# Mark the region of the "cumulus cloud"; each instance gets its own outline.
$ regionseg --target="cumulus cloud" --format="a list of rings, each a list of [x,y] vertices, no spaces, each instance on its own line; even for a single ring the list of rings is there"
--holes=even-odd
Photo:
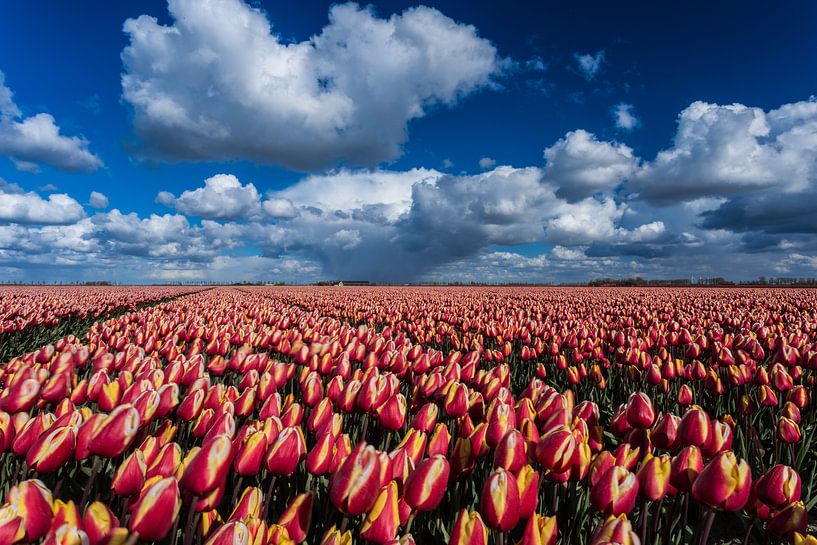
[[[103,209],[108,207],[109,203],[107,196],[101,193],[96,191],[92,191],[88,200],[88,204],[91,208],[98,209]]]
[[[546,161],[545,176],[548,181],[558,188],[555,194],[572,202],[586,198],[597,192],[611,190],[623,182],[636,168],[637,162],[632,149],[625,145],[612,142],[599,141],[593,134],[583,130],[572,131],[543,152]]]
[[[252,183],[242,184],[236,176],[228,174],[217,174],[205,180],[203,187],[192,190],[185,191],[178,197],[165,191],[159,193],[156,200],[161,204],[175,207],[179,212],[208,219],[221,220],[255,219],[261,211],[260,195]]]
[[[611,113],[615,122],[615,126],[619,129],[629,131],[639,126],[640,122],[634,113],[634,106],[631,104],[623,103],[623,102],[616,105],[612,108]]]
[[[475,27],[458,23],[432,8],[421,6],[384,18],[354,4],[335,5],[329,11],[329,24],[307,41],[285,44],[271,30],[271,23],[263,12],[238,0],[169,0],[168,7],[173,23],[166,27],[147,14],[125,22],[124,29],[130,44],[121,52],[125,70],[122,76],[123,97],[133,108],[135,129],[148,153],[173,160],[211,160],[244,159],[264,163],[274,163],[301,170],[311,170],[341,162],[372,165],[398,157],[406,137],[408,121],[425,115],[433,105],[451,106],[478,89],[492,85],[492,78],[501,72],[506,63],[491,43],[480,37]]]
[[[577,64],[577,68],[585,78],[589,81],[593,80],[599,71],[605,58],[605,54],[604,50],[601,50],[594,55],[592,54],[574,54],[574,58]]]
[[[79,136],[69,136],[63,135],[53,116],[47,113],[41,113],[25,117],[14,101],[12,92],[5,84],[4,74],[0,70],[0,155],[8,156],[19,170],[37,173],[41,165],[49,165],[66,172],[92,172],[103,166],[101,159],[88,150],[89,141]]]
[[[496,165],[496,161],[493,159],[489,157],[482,157],[479,161],[479,167],[484,170],[487,170],[492,168]]]
[[[813,186],[817,177],[817,101],[813,100],[789,104],[768,112],[739,104],[725,105],[695,102],[680,113],[673,146],[660,152],[654,160],[645,164],[632,178],[629,187],[642,198],[654,204],[663,205],[705,197],[728,197],[770,190],[793,194]]]
[[[0,178],[0,222],[27,224],[55,225],[75,223],[86,216],[82,206],[67,194],[50,194],[46,199],[34,192],[25,192],[18,185],[5,182]]]

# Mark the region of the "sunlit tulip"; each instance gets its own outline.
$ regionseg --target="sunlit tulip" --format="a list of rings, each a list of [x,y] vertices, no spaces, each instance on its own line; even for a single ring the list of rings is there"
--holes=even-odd
[[[398,495],[396,482],[392,481],[381,489],[373,505],[368,512],[361,527],[360,536],[365,539],[383,545],[394,538],[400,525],[400,519],[398,509]]]
[[[453,527],[450,534],[448,545],[487,545],[488,541],[488,530],[483,521],[479,513],[475,511],[470,512],[464,509],[459,514]]]
[[[639,482],[635,475],[622,466],[613,466],[600,476],[597,482],[590,491],[590,502],[598,509],[607,515],[617,515],[629,513],[634,507],[639,488]]]
[[[30,448],[26,456],[26,465],[40,473],[49,473],[58,469],[70,458],[74,451],[76,443],[76,429],[72,426],[63,426],[44,432]]]
[[[40,480],[33,479],[20,482],[10,488],[6,499],[7,503],[13,507],[14,511],[22,520],[25,534],[24,539],[30,542],[36,541],[45,535],[51,526],[52,518],[52,493]]]
[[[690,492],[692,488],[693,484],[704,467],[702,455],[699,448],[695,446],[688,446],[680,451],[671,461],[670,484],[674,487],[683,492]]]
[[[140,424],[138,411],[130,405],[120,405],[101,421],[90,439],[89,448],[91,453],[107,458],[112,458],[120,455],[129,447],[136,435]]]
[[[157,481],[148,487],[134,505],[133,512],[128,525],[130,531],[137,534],[145,541],[157,541],[163,539],[169,531],[179,512],[181,505],[181,499],[178,484],[175,478],[169,477]]]
[[[780,417],[777,423],[776,430],[776,437],[780,442],[791,444],[800,441],[801,435],[800,427],[793,421],[785,417]]]
[[[245,476],[250,476],[257,475],[265,459],[267,448],[267,441],[265,433],[259,430],[246,435],[238,447],[233,462],[233,468],[238,475]]]
[[[349,455],[336,472],[331,476],[329,493],[330,498],[335,507],[350,516],[360,515],[368,511],[373,504],[378,494],[380,486],[380,476],[382,461],[374,447],[360,443]]]
[[[352,545],[353,541],[351,531],[347,530],[344,532],[339,531],[336,526],[331,526],[324,534],[320,542],[320,545]]]
[[[521,541],[517,545],[555,545],[558,537],[557,524],[556,516],[544,516],[535,514],[528,519]]]
[[[181,487],[191,491],[195,496],[202,496],[211,492],[224,480],[232,462],[232,443],[229,437],[222,435],[218,435],[203,444],[201,450],[186,463],[184,473],[179,483]]]
[[[298,495],[290,504],[279,519],[278,524],[284,527],[292,540],[299,543],[305,540],[309,530],[311,522],[313,505],[315,496],[314,492],[306,492]]]
[[[538,505],[539,485],[539,473],[534,470],[532,466],[526,465],[519,470],[516,475],[517,486],[519,491],[519,513],[520,519],[525,520],[533,515]]]
[[[207,540],[205,545],[250,545],[251,534],[248,528],[242,521],[232,521],[221,526],[213,532]]]
[[[647,428],[653,425],[656,414],[650,399],[644,392],[634,392],[628,399],[626,410],[626,417],[629,425],[635,428]]]
[[[103,502],[95,501],[86,508],[82,521],[82,526],[89,539],[89,545],[100,545],[104,543],[111,534],[119,525],[118,521],[109,508]]]
[[[245,521],[252,518],[258,518],[260,514],[263,498],[263,494],[260,488],[256,487],[247,487],[242,493],[227,520],[230,521]]]
[[[751,469],[745,460],[738,460],[732,451],[725,451],[714,458],[704,467],[694,482],[692,488],[692,493],[695,500],[712,508],[730,511],[736,511],[742,508],[748,500],[751,488]]]
[[[266,456],[266,467],[272,474],[287,476],[292,474],[301,460],[306,454],[306,447],[304,437],[299,427],[289,427],[283,429],[274,442],[270,446]]]
[[[113,492],[121,496],[129,496],[138,493],[142,488],[144,484],[146,476],[146,463],[142,451],[136,450],[125,458],[114,473],[111,484]]]
[[[480,499],[480,512],[484,517],[489,527],[502,531],[507,531],[514,527],[519,519],[519,492],[515,477],[503,468],[497,468],[490,474],[483,487]]]
[[[637,473],[637,477],[639,482],[639,493],[646,499],[652,501],[659,501],[665,496],[670,488],[670,483],[671,461],[669,455],[663,454],[656,457],[648,455],[642,463]]]
[[[770,469],[755,482],[755,490],[759,499],[765,503],[777,509],[782,508],[796,501],[800,500],[801,494],[801,482],[800,475],[793,469],[787,465],[778,464]]]
[[[591,545],[610,545],[614,544],[621,545],[641,545],[639,537],[633,530],[630,522],[625,515],[618,515],[620,516],[607,518],[596,533],[591,541]]]
[[[793,503],[772,515],[766,524],[769,531],[776,535],[790,539],[795,532],[804,533],[808,523],[808,514],[803,502],[798,501]]]
[[[438,506],[446,490],[450,472],[450,465],[443,455],[436,455],[422,461],[410,475],[407,480],[404,487],[404,497],[411,507],[419,511],[429,511]]]

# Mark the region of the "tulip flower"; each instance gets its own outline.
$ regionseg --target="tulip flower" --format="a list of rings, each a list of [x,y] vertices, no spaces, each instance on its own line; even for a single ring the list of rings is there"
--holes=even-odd
[[[216,529],[208,539],[204,545],[250,545],[250,540],[251,536],[248,528],[242,521],[233,521],[225,524]]]
[[[626,408],[626,416],[628,424],[634,428],[647,428],[653,425],[656,414],[650,399],[644,392],[634,392],[629,397]]]
[[[398,393],[392,396],[382,405],[377,410],[377,415],[381,424],[386,430],[393,431],[399,430],[405,425],[406,417],[406,401],[404,396]]]
[[[248,434],[242,441],[238,447],[233,463],[233,468],[237,474],[244,477],[257,475],[264,461],[267,449],[267,441],[265,433],[259,430]]]
[[[392,481],[381,489],[373,505],[367,514],[361,528],[360,535],[365,539],[382,545],[395,538],[398,529],[400,525],[400,519],[398,511],[398,496],[396,483]]]
[[[688,446],[680,451],[672,460],[670,474],[670,484],[674,487],[683,492],[690,492],[694,483],[704,466],[702,456],[699,448],[695,446]]]
[[[404,497],[411,507],[419,511],[429,511],[437,507],[442,499],[447,487],[450,471],[449,463],[443,455],[436,455],[422,461],[410,475],[404,486]]]
[[[572,432],[563,427],[554,430],[542,436],[536,446],[535,456],[537,461],[548,470],[555,473],[561,473],[569,469],[573,462],[576,449],[576,439]]]
[[[109,508],[103,503],[99,501],[95,501],[87,507],[82,521],[82,527],[88,537],[89,545],[99,545],[103,544],[119,524],[116,518]]]
[[[794,545],[817,545],[817,537],[810,535],[804,535],[798,532],[793,532],[793,541]]]
[[[637,477],[639,482],[639,493],[646,499],[650,501],[659,501],[666,495],[671,486],[670,484],[671,462],[669,455],[663,454],[656,457],[647,454],[637,473]]]
[[[329,495],[332,502],[337,509],[350,516],[360,515],[368,511],[377,497],[380,486],[380,476],[382,461],[373,447],[361,442],[350,454],[330,479]]]
[[[14,512],[23,520],[24,539],[29,542],[37,541],[47,533],[51,525],[52,519],[52,505],[53,501],[51,491],[39,480],[33,479],[21,482],[10,489],[6,498],[7,504],[14,508]]]
[[[144,456],[140,450],[136,450],[125,458],[114,473],[112,480],[111,487],[114,493],[121,496],[129,496],[138,493],[142,488],[144,484],[146,476],[146,465]]]
[[[803,502],[797,501],[777,512],[767,521],[767,529],[773,534],[790,539],[795,532],[800,533],[804,533],[808,522],[808,514]]]
[[[555,545],[558,537],[557,524],[556,516],[544,516],[535,514],[528,519],[521,541],[517,545]]]
[[[448,545],[487,545],[488,541],[488,530],[478,512],[470,512],[464,509],[459,514],[450,535]]]
[[[427,453],[429,457],[439,454],[447,457],[451,436],[446,425],[443,423],[438,423],[428,440],[427,447]]]
[[[538,505],[539,485],[539,474],[529,464],[520,469],[516,475],[517,487],[518,487],[520,500],[519,505],[519,516],[521,520],[527,519],[533,515]]]
[[[179,484],[184,488],[191,491],[195,496],[203,496],[213,491],[224,480],[232,462],[232,443],[229,437],[222,435],[218,435],[203,444],[201,449],[185,465],[185,469]]]
[[[750,467],[745,460],[738,460],[732,451],[725,451],[714,458],[706,465],[695,480],[692,487],[692,494],[695,500],[712,508],[733,511],[741,510],[748,500],[752,483]]]
[[[686,412],[682,418],[678,427],[678,438],[682,445],[687,446],[693,445],[699,448],[704,448],[709,439],[711,428],[710,420],[706,413],[699,407],[693,407]]]
[[[635,475],[622,466],[613,466],[606,471],[592,488],[590,494],[590,502],[597,508],[605,514],[614,516],[629,513],[634,507],[639,488],[639,482]]]
[[[0,506],[0,543],[13,544],[18,542],[24,539],[26,533],[23,518],[17,514],[12,505]]]
[[[335,527],[337,526],[331,526],[325,533],[321,540],[320,545],[352,545],[352,535],[350,530],[342,532]]]
[[[787,465],[778,464],[770,469],[755,482],[755,489],[757,496],[760,500],[776,509],[780,509],[796,501],[799,501],[801,496],[801,482],[800,475],[793,469]]]
[[[138,411],[130,405],[125,404],[117,407],[103,420],[98,425],[90,439],[88,446],[91,453],[107,458],[113,458],[120,455],[128,448],[135,437],[140,425]]]
[[[591,545],[604,545],[608,544],[629,545],[641,545],[639,537],[633,530],[630,522],[624,514],[619,516],[607,518],[592,539]]]
[[[779,418],[776,428],[776,438],[780,441],[784,443],[790,444],[798,442],[801,438],[801,432],[798,424],[784,416]]]
[[[483,486],[480,501],[480,513],[484,516],[489,527],[504,532],[513,528],[519,520],[519,491],[515,478],[506,469],[498,468],[491,473]]]
[[[242,493],[230,515],[227,521],[246,521],[252,518],[258,518],[260,514],[263,497],[260,487],[247,487]]]
[[[306,446],[302,431],[299,427],[287,427],[282,430],[275,441],[271,445],[267,453],[266,460],[266,467],[272,474],[286,476],[291,475],[295,470],[299,462],[306,454]]]
[[[179,512],[181,505],[181,501],[178,483],[174,477],[168,477],[157,481],[144,490],[141,496],[133,506],[133,512],[128,525],[130,531],[137,534],[145,541],[157,541],[163,539],[169,531]]]
[[[290,504],[279,519],[278,524],[284,527],[292,540],[299,543],[304,541],[308,533],[311,522],[313,505],[315,496],[315,492],[306,492],[298,495]]]
[[[76,443],[76,429],[72,426],[62,426],[43,433],[29,449],[26,455],[26,465],[40,473],[50,473],[61,467],[73,454]]]

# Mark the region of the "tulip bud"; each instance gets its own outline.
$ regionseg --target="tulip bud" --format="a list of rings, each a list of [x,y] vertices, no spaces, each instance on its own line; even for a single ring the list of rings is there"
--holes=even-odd
[[[103,545],[116,527],[120,524],[108,507],[100,501],[96,501],[87,506],[82,522],[82,526],[88,537],[89,545]]]
[[[225,524],[216,529],[205,543],[205,545],[250,545],[250,531],[243,521],[233,521]]]
[[[799,501],[801,496],[801,480],[798,472],[786,465],[779,464],[773,467],[757,480],[755,484],[755,489],[757,496],[760,500],[776,509],[780,509],[796,501]]]
[[[790,539],[795,532],[801,533],[805,532],[808,521],[808,514],[803,502],[797,501],[784,508],[773,515],[767,522],[767,529],[774,534],[780,536]]]
[[[639,483],[639,493],[646,499],[650,501],[659,501],[666,495],[671,486],[669,482],[671,469],[671,460],[669,455],[663,454],[657,457],[647,455],[638,471],[637,476]]]
[[[697,447],[702,448],[706,445],[709,438],[711,427],[710,419],[704,411],[698,407],[693,407],[686,412],[682,418],[678,428],[678,438],[682,445],[686,446],[693,445]]]
[[[382,488],[361,527],[360,537],[375,543],[383,544],[395,538],[400,522],[398,507],[398,497],[397,486],[394,481],[390,481],[386,486]]]
[[[433,432],[429,438],[427,446],[427,453],[429,457],[438,454],[447,457],[451,437],[447,427],[444,423],[438,423],[435,427]]]
[[[538,504],[539,482],[539,474],[529,464],[520,469],[516,476],[517,485],[520,499],[519,506],[519,516],[521,520],[529,519],[534,513]]]
[[[236,455],[233,462],[233,467],[237,474],[243,477],[257,475],[264,460],[267,449],[267,441],[265,433],[259,430],[251,433],[244,437],[238,448]]]
[[[699,448],[695,446],[688,446],[680,451],[672,460],[671,464],[670,479],[670,484],[682,492],[690,492],[693,484],[704,467],[701,453]]]
[[[23,518],[19,516],[13,506],[8,504],[0,507],[0,543],[9,544],[14,544],[25,538],[25,530]]]
[[[284,527],[292,540],[299,543],[305,541],[311,523],[312,511],[315,494],[314,492],[306,492],[298,495],[287,508],[280,518],[278,524]]]
[[[448,545],[487,545],[488,541],[488,531],[478,512],[470,512],[464,509],[459,514],[454,526],[451,532]]]
[[[351,531],[348,530],[342,533],[333,524],[325,533],[319,545],[352,545],[352,538]]]
[[[306,454],[306,446],[302,431],[299,427],[287,427],[281,431],[274,443],[270,446],[266,460],[266,466],[269,471],[277,475],[287,476],[292,474],[301,460]]]
[[[794,421],[784,416],[778,420],[776,431],[776,438],[780,441],[784,443],[790,444],[798,442],[801,438],[801,432],[799,426]]]
[[[368,511],[377,497],[380,486],[381,459],[374,447],[360,443],[350,454],[330,479],[330,499],[337,509],[350,516],[360,515]]]
[[[26,455],[26,465],[40,473],[49,473],[58,469],[70,458],[74,451],[76,443],[76,429],[72,426],[63,426],[43,433],[34,443]]]
[[[560,473],[567,471],[573,462],[576,449],[576,439],[572,432],[563,427],[553,430],[542,436],[537,444],[535,453],[537,461],[546,469],[551,472]]]
[[[142,488],[144,484],[146,475],[146,465],[144,457],[140,450],[136,450],[124,459],[115,472],[112,480],[111,487],[114,493],[121,496],[129,496],[138,493]]]
[[[514,473],[527,463],[526,444],[524,438],[519,431],[513,429],[508,431],[500,441],[496,448],[494,455],[494,467],[502,467]]]
[[[528,519],[521,541],[517,545],[555,545],[558,537],[557,526],[557,520],[555,516],[544,516],[535,514]]]
[[[133,512],[128,525],[130,531],[139,535],[143,541],[157,541],[163,539],[168,533],[180,510],[181,502],[178,484],[175,478],[169,477],[157,481],[149,486],[133,506]]]
[[[184,472],[179,484],[184,488],[191,491],[195,496],[203,496],[211,492],[223,482],[232,462],[232,443],[229,437],[222,435],[218,435],[204,443],[201,449],[186,463]]]
[[[644,392],[635,392],[630,395],[627,403],[626,412],[627,423],[634,428],[646,428],[651,427],[655,419],[655,411],[649,397]]]
[[[519,519],[519,490],[515,479],[508,471],[502,468],[497,468],[491,473],[482,489],[480,504],[480,511],[490,527],[504,532],[509,530],[515,526]]]
[[[450,471],[449,463],[444,456],[436,455],[421,462],[411,474],[405,484],[404,497],[411,507],[420,511],[430,511],[437,507],[442,499],[447,487]]]
[[[741,510],[748,500],[751,488],[751,470],[744,459],[739,462],[732,451],[725,451],[714,458],[705,466],[696,479],[692,487],[692,494],[696,501],[703,503],[712,508],[733,511]]]
[[[260,488],[256,487],[249,487],[244,490],[230,515],[228,521],[246,521],[253,518],[258,518],[260,514],[261,506],[263,499],[263,494]]]
[[[633,530],[630,522],[625,515],[621,515],[614,517],[609,517],[599,529],[591,541],[591,545],[605,545],[609,544],[626,545],[640,545],[640,540],[637,534]]]
[[[14,512],[22,519],[25,534],[24,539],[28,542],[34,542],[45,536],[51,526],[52,518],[52,505],[53,501],[51,491],[39,480],[34,479],[21,482],[10,489],[6,498],[7,503],[14,508]]]
[[[639,488],[639,482],[635,475],[622,466],[613,466],[606,471],[592,488],[590,494],[590,502],[606,515],[617,515],[629,513],[634,507]]]
[[[130,405],[125,404],[115,408],[99,425],[90,439],[89,448],[91,453],[107,458],[113,458],[120,455],[128,448],[135,437],[140,425],[138,411]]]

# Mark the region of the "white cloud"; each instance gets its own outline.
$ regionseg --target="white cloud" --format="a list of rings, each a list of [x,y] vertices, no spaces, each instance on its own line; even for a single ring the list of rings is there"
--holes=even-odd
[[[278,163],[294,169],[315,169],[342,161],[369,166],[398,157],[406,135],[408,121],[422,116],[435,104],[451,106],[470,93],[492,84],[491,79],[506,65],[490,42],[479,37],[475,27],[458,23],[434,9],[421,6],[384,19],[354,4],[335,5],[329,11],[329,24],[310,40],[285,44],[273,32],[265,13],[238,0],[169,0],[168,7],[174,23],[170,26],[160,25],[156,18],[145,15],[125,21],[124,29],[130,42],[121,55],[126,69],[122,77],[123,97],[133,107],[135,128],[148,151],[170,159],[217,160],[241,158],[264,163]]]
[[[61,225],[75,223],[86,216],[82,206],[67,194],[51,194],[45,199],[35,192],[25,192],[15,184],[9,184],[0,179],[0,222],[5,222],[27,224],[45,224]]]
[[[605,53],[603,49],[594,55],[590,54],[574,54],[578,69],[588,81],[593,80],[598,73],[605,58]]]
[[[103,209],[108,207],[109,203],[108,197],[101,193],[96,191],[92,191],[89,198],[88,205],[92,208],[99,209]]]
[[[593,134],[583,130],[567,132],[567,135],[543,151],[546,162],[545,179],[558,188],[555,194],[572,202],[581,200],[598,192],[611,190],[623,182],[635,169],[637,165],[632,149],[625,145],[613,142],[599,141]]]
[[[274,219],[291,219],[298,215],[293,203],[289,199],[281,198],[274,198],[263,201],[262,205],[264,210],[268,216]]]
[[[203,187],[183,192],[179,197],[174,197],[171,193],[164,191],[157,195],[157,202],[170,206],[174,206],[179,212],[208,219],[223,220],[251,219],[257,217],[261,210],[260,197],[258,191],[252,183],[244,185],[234,175],[226,174],[217,174],[205,180]]]
[[[482,157],[479,161],[479,167],[484,170],[487,170],[492,168],[496,165],[496,161],[493,159],[489,157]]]
[[[632,130],[640,125],[640,120],[634,115],[634,105],[625,103],[622,102],[614,106],[611,111],[616,127],[623,130],[628,131]]]
[[[13,99],[13,93],[5,84],[4,74],[0,70],[0,155],[8,156],[19,170],[30,172],[37,172],[42,164],[49,165],[68,172],[92,172],[103,166],[102,160],[88,150],[89,141],[81,137],[63,135],[53,116],[47,113],[39,113],[25,118]]]
[[[817,101],[813,100],[789,104],[768,112],[738,104],[724,106],[697,101],[680,113],[678,120],[678,127],[673,146],[660,152],[654,160],[644,165],[633,177],[630,186],[642,198],[659,205],[707,197],[726,197],[767,190],[794,193],[805,190],[814,185],[817,178]]]

